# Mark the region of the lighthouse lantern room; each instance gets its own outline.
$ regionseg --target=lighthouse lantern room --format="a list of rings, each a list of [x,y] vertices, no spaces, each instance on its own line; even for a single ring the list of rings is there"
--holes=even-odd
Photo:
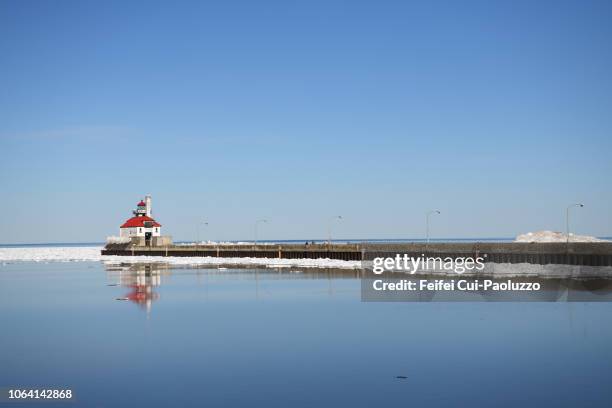
[[[121,225],[120,230],[120,237],[128,238],[137,237],[143,237],[147,245],[151,241],[153,237],[161,237],[161,224],[157,223],[151,216],[151,196],[147,195],[145,199],[140,201],[137,205],[137,207],[133,212],[134,216]]]

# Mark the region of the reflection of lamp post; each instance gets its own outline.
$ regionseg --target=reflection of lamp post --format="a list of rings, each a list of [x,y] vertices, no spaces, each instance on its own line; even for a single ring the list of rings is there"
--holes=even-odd
[[[331,233],[331,224],[333,220],[341,220],[343,219],[342,216],[338,215],[337,216],[333,216],[329,218],[327,228],[328,226],[328,244],[332,245],[331,244],[332,240]]]
[[[426,215],[426,243],[429,244],[429,219],[430,215],[435,214],[440,214],[440,211],[438,210],[430,210]]]
[[[580,203],[576,203],[576,204],[569,205],[566,209],[566,243],[569,243],[570,238],[570,234],[569,219],[570,209],[573,207],[584,207],[584,205]]]
[[[258,227],[259,223],[265,223],[269,222],[265,219],[260,219],[255,222],[255,234],[254,241],[256,245],[258,241]]]

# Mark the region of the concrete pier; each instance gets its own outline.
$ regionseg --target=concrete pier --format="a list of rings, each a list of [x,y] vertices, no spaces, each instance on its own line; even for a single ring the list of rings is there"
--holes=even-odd
[[[527,263],[544,265],[549,264],[595,266],[612,266],[612,242],[584,243],[498,243],[484,242],[462,243],[364,243],[355,244],[306,244],[212,245],[178,245],[150,247],[134,246],[127,244],[107,244],[102,251],[102,255],[178,257],[209,257],[230,258],[239,257],[295,259],[302,258],[316,259],[323,258],[351,261],[370,260],[376,257],[388,257],[397,254],[408,254],[415,257],[421,256],[446,257],[483,257],[485,263]]]

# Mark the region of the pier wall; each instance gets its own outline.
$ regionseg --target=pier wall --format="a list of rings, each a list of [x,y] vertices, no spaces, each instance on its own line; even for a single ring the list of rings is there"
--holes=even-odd
[[[117,244],[109,244],[102,251],[102,255],[135,256],[209,257],[230,258],[238,257],[296,259],[301,258],[317,259],[322,258],[350,261],[371,260],[377,257],[391,257],[397,254],[407,254],[414,257],[423,256],[430,257],[483,257],[485,263],[507,263],[556,264],[594,266],[612,266],[612,243],[482,243],[406,243],[398,244],[376,243],[344,244],[322,244],[300,245],[296,244],[276,245],[265,244],[253,245],[202,245],[192,246],[174,245],[162,247],[145,247]]]

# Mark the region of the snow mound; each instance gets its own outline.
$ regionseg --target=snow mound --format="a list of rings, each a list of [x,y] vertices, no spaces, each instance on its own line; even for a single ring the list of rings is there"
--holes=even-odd
[[[131,238],[127,237],[109,236],[108,238],[107,236],[106,242],[109,244],[122,244],[129,243],[131,242]]]
[[[561,232],[545,231],[538,231],[519,235],[516,237],[515,242],[531,242],[550,243],[567,242],[567,235]],[[595,237],[589,236],[577,235],[569,233],[569,242],[609,242]]]

